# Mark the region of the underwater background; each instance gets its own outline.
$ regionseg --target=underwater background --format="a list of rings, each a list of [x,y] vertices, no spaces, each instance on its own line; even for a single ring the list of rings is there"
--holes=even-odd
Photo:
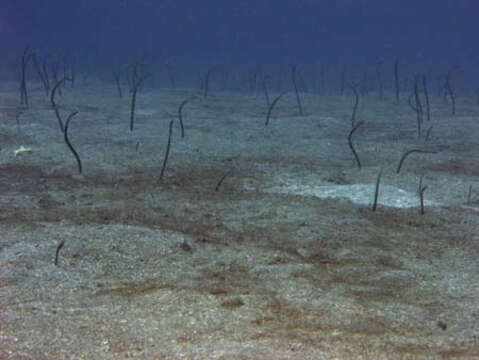
[[[353,70],[400,58],[403,67],[416,71],[418,67],[438,69],[460,66],[463,70],[477,67],[479,56],[476,44],[478,28],[476,15],[479,10],[479,4],[472,0],[401,1],[359,0],[245,0],[241,1],[217,0],[200,1],[170,0],[84,0],[72,1],[50,0],[3,0],[0,10],[0,43],[3,49],[2,62],[15,60],[27,45],[45,55],[65,56],[76,59],[78,65],[93,70],[106,72],[109,65],[121,63],[134,54],[143,54],[149,57],[149,63],[159,65],[168,60],[178,71],[199,70],[206,66],[219,65],[237,67],[284,64],[288,66],[293,63]],[[471,72],[468,79],[477,81],[477,72]]]

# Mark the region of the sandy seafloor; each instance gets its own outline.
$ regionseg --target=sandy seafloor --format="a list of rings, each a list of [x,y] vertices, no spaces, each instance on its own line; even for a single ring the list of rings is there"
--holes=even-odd
[[[169,120],[176,119],[179,103],[199,91],[188,89],[143,89],[138,95],[134,132],[129,131],[129,94],[120,100],[113,85],[96,83],[68,88],[56,100],[64,120],[71,111],[80,111],[70,122],[69,137],[83,161],[83,175],[78,174],[76,162],[65,143],[48,98],[38,84],[30,84],[30,109],[18,109],[18,83],[1,83],[0,96],[0,359],[235,359],[479,359],[479,106],[472,97],[458,96],[456,116],[437,94],[432,96],[431,122],[424,121],[422,138],[418,140],[415,114],[408,106],[406,93],[398,106],[389,93],[382,102],[373,94],[361,100],[357,118],[364,123],[352,137],[363,167],[359,169],[347,144],[353,98],[302,94],[304,116],[299,116],[293,93],[279,100],[269,125],[265,127],[266,106],[264,96],[211,91],[209,97],[193,100],[184,107],[185,138],[181,138],[178,120],[174,123],[170,154],[163,180],[158,179],[167,145]],[[410,149],[427,149],[436,154],[413,153],[407,157],[399,174],[395,171],[402,153]],[[382,171],[377,211],[371,210],[378,172]],[[425,213],[420,215],[418,185],[423,176]],[[31,154],[14,156],[20,145],[31,149]],[[64,241],[56,267],[54,261],[56,247]],[[427,143],[423,133],[433,125]],[[226,173],[218,191],[214,189]]]

